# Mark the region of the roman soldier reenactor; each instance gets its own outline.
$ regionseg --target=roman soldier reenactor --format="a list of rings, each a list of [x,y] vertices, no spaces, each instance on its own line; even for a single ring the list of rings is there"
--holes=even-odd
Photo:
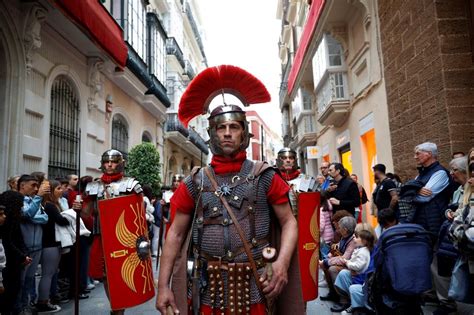
[[[125,161],[121,152],[117,150],[111,149],[103,153],[101,160],[101,169],[103,174],[99,180],[88,183],[85,189],[86,198],[84,207],[95,216],[93,228],[94,241],[91,252],[90,273],[94,279],[103,279],[105,289],[111,305],[111,314],[124,314],[124,309],[143,303],[154,296],[153,278],[151,265],[150,248],[141,186],[136,179],[124,176]]]
[[[277,166],[281,173],[284,179],[286,180],[290,187],[290,201],[294,215],[297,217],[298,211],[298,194],[301,192],[315,192],[317,185],[315,178],[309,175],[302,174],[299,169],[296,151],[290,148],[285,147],[280,150],[277,155]]]
[[[209,118],[209,145],[214,157],[209,166],[194,169],[178,188],[171,199],[171,207],[177,210],[167,238],[161,260],[156,307],[164,314],[168,312],[186,314],[187,306],[176,302],[179,297],[170,289],[176,285],[170,282],[174,263],[188,234],[190,241],[186,246],[188,254],[189,296],[192,314],[267,314],[273,310],[283,314],[304,314],[304,305],[298,273],[292,271],[298,267],[293,258],[297,241],[297,222],[292,214],[287,195],[289,187],[276,171],[263,162],[252,162],[246,158],[246,150],[252,137],[244,110],[237,106],[224,103],[211,111]],[[261,82],[249,73],[237,67],[224,65],[205,69],[190,83],[180,102],[178,116],[185,127],[191,119],[207,111],[210,103],[215,96],[226,93],[233,94],[245,105],[270,101],[270,95]]]

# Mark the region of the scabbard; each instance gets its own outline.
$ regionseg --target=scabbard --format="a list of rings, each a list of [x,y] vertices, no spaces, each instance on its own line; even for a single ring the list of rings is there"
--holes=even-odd
[[[197,277],[195,275],[192,279],[192,303],[193,315],[199,315],[200,307],[200,287],[199,289],[200,283],[200,279]]]

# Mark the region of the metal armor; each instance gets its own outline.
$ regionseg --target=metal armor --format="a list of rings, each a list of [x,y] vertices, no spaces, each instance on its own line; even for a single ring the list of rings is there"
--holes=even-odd
[[[201,288],[201,303],[217,308],[222,307],[232,309],[232,304],[239,290],[248,287],[248,293],[242,292],[243,296],[248,295],[248,300],[251,304],[264,302],[264,297],[258,289],[254,278],[245,264],[249,261],[243,248],[243,244],[228,213],[215,193],[209,180],[201,168],[194,180],[190,175],[184,181],[190,193],[198,202],[192,234],[192,239],[194,254],[200,257],[203,275],[206,280],[209,275],[207,286]],[[270,186],[275,172],[269,168],[256,178],[253,174],[255,163],[245,160],[240,173],[215,175],[219,188],[217,192],[224,195],[236,216],[251,247],[252,253],[260,271],[263,266],[262,257],[262,249],[269,245],[270,222],[270,213],[271,209],[267,203],[266,194]],[[215,287],[216,281],[212,282],[212,277],[217,277],[215,264],[226,264],[226,267],[218,271],[222,285],[222,289]],[[217,298],[213,290],[222,290],[223,298]]]

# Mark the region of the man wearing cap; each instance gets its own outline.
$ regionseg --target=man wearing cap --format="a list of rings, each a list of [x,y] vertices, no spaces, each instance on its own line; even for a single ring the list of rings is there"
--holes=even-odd
[[[397,189],[396,185],[393,180],[392,180],[386,176],[386,168],[384,164],[377,164],[372,167],[374,172],[374,178],[377,185],[373,193],[373,201],[378,209],[376,210],[381,210],[387,208],[391,208],[392,210],[396,210],[398,199]]]
[[[317,184],[315,179],[311,176],[303,174],[299,171],[297,156],[296,152],[292,149],[286,147],[281,149],[278,153],[277,158],[277,166],[281,173],[283,177],[290,187],[290,192],[289,196],[290,202],[294,216],[297,217],[298,213],[298,194],[301,192],[312,192],[316,191]]]
[[[86,198],[84,207],[86,214],[92,213],[94,217],[93,233],[94,237],[94,242],[101,242],[101,228],[100,219],[98,215],[98,200],[108,199],[130,194],[142,194],[142,187],[136,179],[128,177],[124,177],[124,167],[125,162],[121,152],[114,149],[106,150],[102,155],[100,168],[103,173],[100,180],[88,183],[85,189]],[[94,246],[92,247],[100,250],[91,252],[90,261],[90,266],[96,266],[89,271],[94,279],[104,279],[104,287],[108,297],[107,275],[104,266],[104,254],[101,246]],[[124,310],[113,310],[110,314],[124,314]]]
[[[174,302],[176,298],[170,288],[173,264],[187,235],[191,230],[191,241],[189,245],[188,271],[191,275],[191,296],[192,314],[267,314],[266,307],[273,304],[278,311],[285,311],[277,298],[286,289],[297,290],[289,284],[294,282],[290,270],[297,239],[297,223],[292,214],[287,195],[289,188],[282,178],[263,162],[252,162],[245,157],[251,135],[244,111],[236,105],[228,105],[224,103],[213,110],[209,117],[209,145],[214,157],[208,167],[195,168],[179,187],[171,199],[171,207],[176,209],[176,215],[167,237],[161,261],[156,307],[163,314],[171,310],[175,313],[186,313],[186,309]],[[268,102],[270,97],[263,84],[250,74],[239,68],[231,66],[219,66],[206,69],[191,82],[181,100],[178,116],[185,125],[198,114],[205,113],[212,98],[223,91],[234,94],[245,104]],[[272,264],[272,277],[267,274],[262,251],[269,246],[277,247],[278,257]],[[304,310],[301,292],[292,292],[293,299],[284,306],[292,307],[294,314],[302,314]],[[280,244],[273,244],[271,224],[272,219],[281,231]]]

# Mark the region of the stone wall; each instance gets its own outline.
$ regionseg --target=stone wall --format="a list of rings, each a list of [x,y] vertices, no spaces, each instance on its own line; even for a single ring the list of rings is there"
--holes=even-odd
[[[440,153],[440,161],[446,166],[450,159],[452,152],[459,151],[467,152],[474,143],[474,68],[471,41],[471,31],[470,0],[465,0],[378,0],[382,50],[383,55],[393,159],[395,170],[404,179],[413,177],[416,173],[413,152],[414,146],[425,141],[431,141],[437,143]]]

